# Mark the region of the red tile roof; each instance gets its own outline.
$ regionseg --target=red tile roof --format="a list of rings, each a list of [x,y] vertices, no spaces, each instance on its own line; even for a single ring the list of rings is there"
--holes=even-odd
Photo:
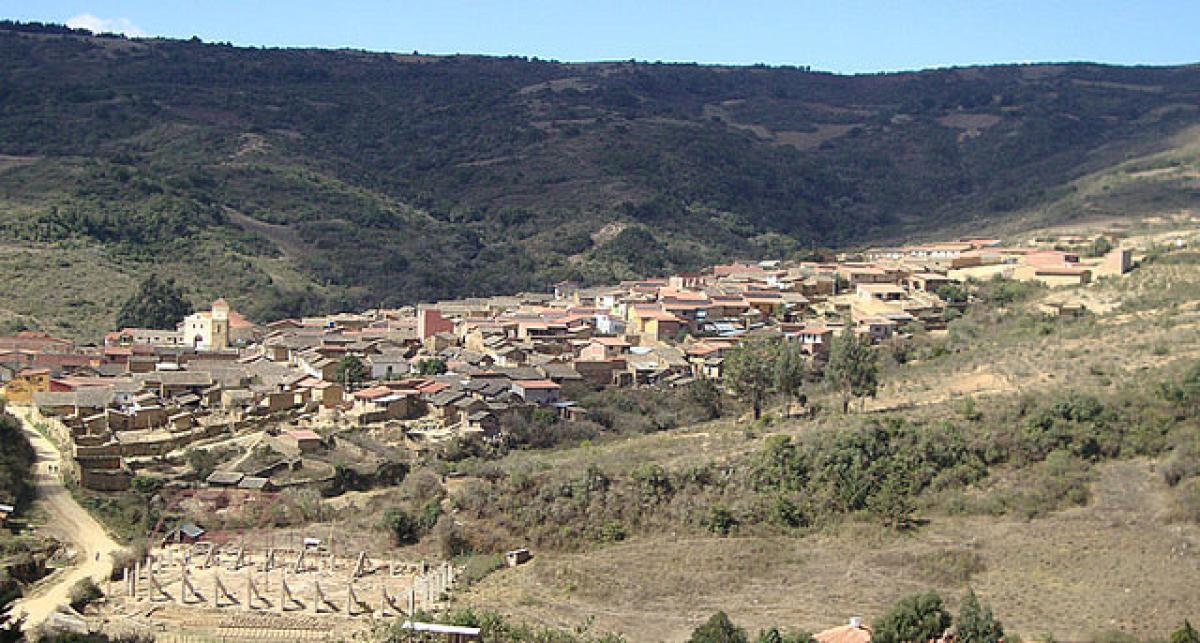
[[[823,631],[813,635],[813,638],[820,643],[869,643],[872,639],[872,633],[870,628],[864,625],[855,626],[853,625],[844,625]]]
[[[445,383],[433,381],[419,386],[416,389],[423,394],[435,394],[450,387]]]
[[[376,386],[355,392],[354,397],[361,400],[374,400],[394,393],[393,390],[385,386]]]

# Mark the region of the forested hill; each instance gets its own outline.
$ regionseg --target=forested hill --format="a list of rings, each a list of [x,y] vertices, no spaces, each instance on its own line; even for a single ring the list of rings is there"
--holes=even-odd
[[[631,63],[562,64],[534,59],[243,48],[192,41],[98,37],[56,26],[7,24],[0,29],[0,231],[7,267],[19,243],[42,275],[103,280],[108,290],[128,288],[135,276],[163,264],[199,299],[223,293],[254,316],[275,316],[331,307],[397,304],[438,297],[539,288],[561,277],[597,281],[688,267],[731,256],[786,256],[827,245],[967,229],[1033,211],[1068,194],[1073,179],[1169,147],[1174,136],[1200,121],[1200,67],[1123,68],[1086,64],[1005,66],[846,77],[794,68]],[[84,315],[107,315],[107,300],[92,287],[75,295],[73,330],[90,329]],[[8,316],[45,324],[54,300],[26,303],[22,292],[8,291]],[[34,251],[48,244],[58,250],[52,262]],[[1194,188],[1165,198],[1193,198]]]

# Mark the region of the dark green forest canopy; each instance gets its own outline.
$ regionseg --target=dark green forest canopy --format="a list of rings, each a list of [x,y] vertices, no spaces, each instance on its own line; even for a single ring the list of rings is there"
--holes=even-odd
[[[1003,66],[846,77],[804,69],[633,63],[564,64],[516,57],[433,56],[297,49],[256,49],[189,41],[86,36],[63,28],[7,24],[0,37],[0,241],[97,243],[138,273],[158,259],[214,270],[210,254],[218,252],[240,277],[227,295],[258,317],[540,288],[563,277],[594,282],[689,268],[734,257],[791,256],[814,247],[968,228],[973,222],[998,220],[1059,195],[1071,179],[1135,155],[1153,152],[1170,136],[1199,121],[1200,69],[1193,67],[1112,67],[1088,64]],[[260,259],[281,257],[293,261],[306,283],[280,283],[259,266]]]

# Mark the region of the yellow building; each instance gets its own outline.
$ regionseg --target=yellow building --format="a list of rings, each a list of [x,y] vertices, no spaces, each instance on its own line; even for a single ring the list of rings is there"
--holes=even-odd
[[[687,328],[686,321],[653,305],[645,307],[636,307],[632,310],[630,322],[635,332],[659,340],[675,337],[682,330]]]
[[[4,386],[4,394],[8,401],[12,403],[25,405],[32,404],[34,392],[49,392],[51,385],[50,371],[46,369],[26,369],[21,371]]]

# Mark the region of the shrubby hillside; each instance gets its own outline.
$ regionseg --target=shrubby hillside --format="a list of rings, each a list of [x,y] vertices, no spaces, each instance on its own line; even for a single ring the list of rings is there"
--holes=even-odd
[[[58,26],[4,23],[0,35],[0,263],[20,280],[5,286],[5,323],[49,326],[81,336],[112,322],[108,291],[128,292],[138,276],[158,266],[184,283],[197,300],[221,293],[256,317],[535,288],[562,277],[598,281],[696,266],[732,256],[791,256],[821,246],[997,227],[1053,206],[1056,220],[1088,213],[1086,208],[1062,207],[1081,187],[1076,181],[1126,160],[1171,150],[1180,134],[1199,121],[1200,67],[1124,68],[1085,64],[1003,66],[844,77],[797,68],[709,66],[623,62],[566,65],[537,59],[243,48],[193,41],[100,37]],[[1194,199],[1194,188],[1180,177],[1145,199],[1125,198],[1121,211],[1159,209]],[[42,279],[67,286],[49,298]]]

